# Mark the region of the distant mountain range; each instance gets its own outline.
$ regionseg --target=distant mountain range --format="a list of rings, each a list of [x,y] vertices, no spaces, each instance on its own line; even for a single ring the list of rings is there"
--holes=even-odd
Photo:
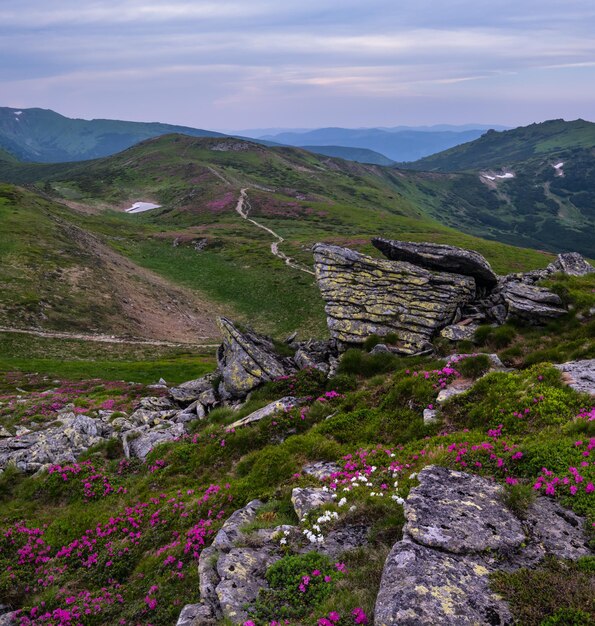
[[[221,133],[201,129],[158,123],[148,123],[98,119],[94,120],[70,119],[53,111],[38,108],[26,109],[19,109],[0,107],[0,149],[6,151],[22,161],[37,162],[54,162],[77,161],[98,158],[116,153],[144,140],[165,134],[178,133],[199,137],[224,137]]]
[[[391,160],[400,162],[415,161],[424,157],[478,138],[486,132],[486,128],[478,128],[462,130],[436,130],[429,128],[414,130],[368,128],[362,129],[332,128],[322,128],[305,132],[288,132],[271,135],[264,135],[258,139],[298,147],[317,146],[353,148],[364,148],[379,153]]]
[[[100,119],[90,120],[68,118],[53,111],[38,108],[20,109],[0,107],[0,158],[7,159],[6,152],[21,161],[51,163],[87,160],[112,155],[147,139],[174,133],[198,137],[225,137],[223,133],[177,125]],[[413,161],[478,137],[487,129],[484,125],[478,127],[440,125],[414,128],[406,127],[355,129],[331,128],[311,130],[297,129],[275,132],[281,129],[256,129],[232,133],[242,138],[249,137],[264,145],[286,145],[303,147],[315,153],[366,163],[388,165],[395,161]]]

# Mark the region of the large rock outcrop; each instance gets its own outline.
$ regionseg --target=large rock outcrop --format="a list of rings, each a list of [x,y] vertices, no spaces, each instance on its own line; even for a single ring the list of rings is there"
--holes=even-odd
[[[550,264],[547,268],[548,271],[552,273],[556,273],[560,272],[572,276],[581,276],[595,272],[595,268],[590,264],[586,260],[581,254],[574,252],[559,254],[555,261]]]
[[[414,354],[426,349],[432,337],[438,330],[451,322],[460,307],[475,298],[476,286],[473,278],[461,275],[430,271],[405,262],[376,259],[345,248],[317,243],[313,249],[318,283],[325,302],[328,324],[332,337],[344,344],[361,344],[372,334],[383,336],[394,333],[398,336],[397,350],[404,354]]]
[[[374,238],[371,243],[389,259],[396,261],[405,261],[424,268],[473,277],[478,285],[492,287],[496,285],[498,279],[487,260],[479,253],[454,246],[444,244],[408,242],[381,238]]]
[[[405,505],[406,523],[402,540],[395,544],[386,560],[375,610],[375,626],[432,626],[437,625],[460,626],[502,626],[514,623],[508,605],[490,589],[489,575],[498,570],[509,571],[519,567],[534,567],[547,555],[568,559],[575,559],[590,554],[581,519],[552,500],[540,497],[530,508],[525,519],[521,521],[502,502],[502,487],[483,478],[437,466],[428,466],[419,473],[419,486],[412,489]]]
[[[586,393],[595,396],[595,359],[586,359],[554,365],[562,374],[563,380],[572,388],[581,393]]]
[[[217,352],[218,367],[222,380],[219,391],[224,398],[243,398],[251,391],[265,382],[292,373],[296,368],[290,361],[279,356],[275,353],[274,346],[271,340],[250,330],[241,331],[229,320],[222,317],[217,321],[222,335],[222,344]]]

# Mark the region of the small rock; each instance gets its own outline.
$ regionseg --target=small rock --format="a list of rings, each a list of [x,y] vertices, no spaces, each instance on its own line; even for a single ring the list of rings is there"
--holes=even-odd
[[[320,461],[308,464],[303,467],[303,473],[314,476],[320,480],[330,477],[332,474],[340,472],[342,468],[338,464],[331,462]]]
[[[241,427],[253,423],[280,412],[285,412],[298,405],[299,403],[297,398],[291,396],[287,396],[271,403],[266,406],[235,422],[228,427],[229,430]]]
[[[424,424],[429,424],[434,423],[438,421],[438,412],[436,409],[432,409],[426,408],[423,412],[423,418]]]
[[[294,488],[291,496],[291,500],[297,515],[300,520],[304,518],[309,512],[317,508],[333,501],[332,494],[320,488]]]
[[[585,393],[595,396],[595,359],[589,359],[585,360],[573,361],[567,363],[554,365],[557,369],[561,371],[563,380],[572,388],[578,392]]]

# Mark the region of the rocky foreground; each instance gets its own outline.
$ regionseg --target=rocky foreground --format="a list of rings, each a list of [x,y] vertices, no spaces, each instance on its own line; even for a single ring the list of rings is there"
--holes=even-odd
[[[402,511],[404,524],[385,559],[372,618],[356,606],[349,621],[340,621],[333,610],[317,624],[427,625],[506,625],[515,622],[510,604],[492,588],[494,574],[538,569],[549,557],[571,562],[592,555],[584,518],[551,497],[560,484],[569,494],[589,496],[595,489],[573,465],[568,471],[574,479],[554,477],[546,467],[533,488],[538,496],[523,507],[512,506],[502,482],[470,472],[490,466],[509,487],[518,485],[511,468],[524,454],[502,437],[503,424],[489,423],[488,440],[451,443],[416,473],[411,470],[427,450],[416,451],[407,462],[390,462],[404,447],[379,446],[374,453],[389,461],[382,479],[375,480],[376,465],[366,461],[360,468],[356,453],[343,456],[341,462],[306,458],[293,477],[306,482],[291,488],[291,523],[275,524],[265,499],[255,499],[239,509],[215,514],[222,524],[208,542],[209,528],[216,524],[214,508],[200,524],[200,541],[189,543],[198,561],[199,587],[192,592],[197,601],[180,608],[178,626],[283,623],[267,617],[280,596],[270,572],[293,555],[319,564],[301,579],[303,597],[319,575],[330,585],[345,575],[344,555],[359,549],[372,549],[373,520],[357,514],[362,504],[349,502],[353,490],[364,490],[366,501],[384,498]],[[314,248],[316,275],[326,304],[330,341],[287,339],[283,350],[270,339],[225,318],[218,320],[223,342],[217,353],[217,372],[173,387],[161,382],[129,412],[106,409],[86,414],[72,406],[61,407],[55,420],[0,429],[0,470],[14,470],[43,477],[46,470],[66,476],[82,471],[76,460],[91,448],[117,440],[127,462],[153,458],[150,473],[166,466],[167,460],[154,461],[151,451],[161,444],[196,441],[197,424],[204,424],[210,438],[221,437],[218,447],[223,450],[238,431],[259,433],[260,424],[275,426],[292,415],[299,425],[317,403],[320,425],[341,441],[342,431],[357,429],[370,413],[363,414],[348,425],[332,431],[336,411],[330,405],[343,395],[331,390],[315,398],[295,387],[301,373],[316,373],[320,379],[335,380],[344,351],[375,337],[374,351],[408,356],[433,354],[436,337],[456,341],[472,337],[479,324],[542,324],[568,313],[559,295],[535,283],[558,272],[581,276],[595,271],[580,255],[566,254],[542,271],[498,277],[480,254],[452,247],[375,239],[373,244],[388,258],[379,260],[341,247],[319,244]],[[479,375],[461,376],[456,367],[477,355],[450,355],[438,369],[419,373],[419,379],[430,380],[431,402],[420,407],[412,395],[405,410],[427,429],[442,423],[446,432],[426,431],[447,438],[473,409],[463,401],[455,411],[451,404],[479,392],[484,374],[510,372],[496,355],[482,355],[487,363]],[[555,364],[566,384],[581,395],[574,403],[595,395],[595,358]],[[289,391],[258,408],[233,417],[264,384],[289,382]],[[69,620],[38,621],[33,611],[26,616],[6,606],[0,624],[71,624]],[[209,415],[222,408],[232,411],[224,426],[209,431]],[[575,451],[584,449],[582,466],[589,468],[595,440],[576,440]],[[270,448],[283,445],[299,430],[292,425],[282,434],[266,438]],[[555,424],[564,393],[552,382],[556,408],[547,413],[548,425]],[[511,411],[510,433],[534,407]],[[155,589],[144,598],[149,610],[156,608]],[[580,424],[592,421],[586,407],[578,417]],[[532,399],[536,407],[548,400],[537,395]],[[414,384],[417,371],[405,374]],[[541,385],[543,374],[528,385]],[[442,457],[457,469],[439,464]],[[211,495],[211,485],[203,497],[205,504]],[[471,450],[478,460],[466,462]],[[379,393],[376,404],[387,403]],[[369,453],[359,451],[361,461]],[[399,481],[408,484],[403,493]]]

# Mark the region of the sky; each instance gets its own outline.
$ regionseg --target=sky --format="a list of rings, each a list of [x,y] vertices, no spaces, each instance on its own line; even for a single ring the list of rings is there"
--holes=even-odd
[[[595,4],[594,0],[205,0],[1,0],[0,11],[0,106],[50,108],[70,117],[158,121],[219,130],[271,127],[379,126],[482,123],[514,126],[555,118],[595,120]]]

